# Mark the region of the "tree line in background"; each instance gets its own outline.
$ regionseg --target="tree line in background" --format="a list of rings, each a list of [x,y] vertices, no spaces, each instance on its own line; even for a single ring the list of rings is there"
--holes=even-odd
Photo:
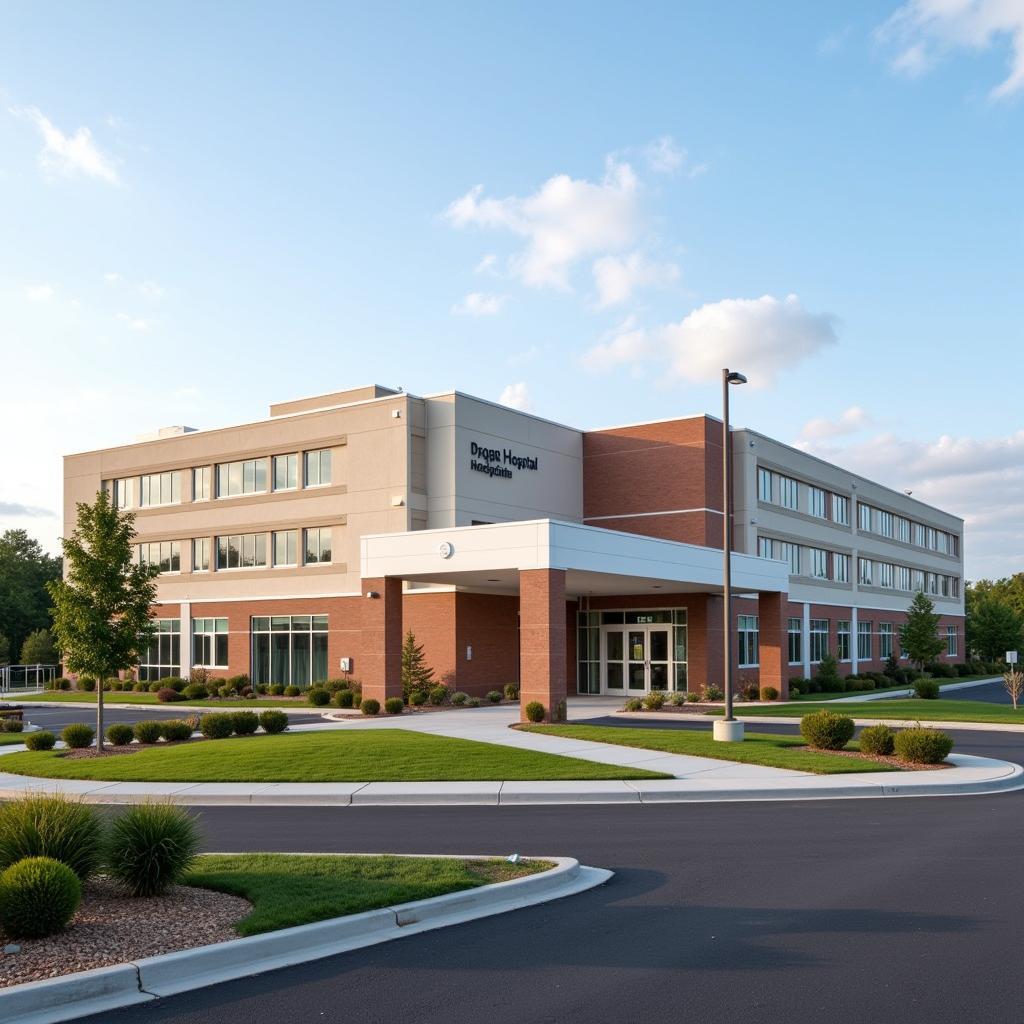
[[[983,660],[994,661],[1003,659],[1007,651],[1024,649],[1024,573],[1017,573],[1011,576],[992,581],[987,579],[968,584],[965,592],[967,648]]]
[[[59,660],[50,631],[51,619],[51,602],[47,589],[47,583],[60,579],[62,572],[62,560],[44,552],[38,541],[31,538],[25,530],[11,529],[0,535],[0,665],[10,662],[53,664]]]

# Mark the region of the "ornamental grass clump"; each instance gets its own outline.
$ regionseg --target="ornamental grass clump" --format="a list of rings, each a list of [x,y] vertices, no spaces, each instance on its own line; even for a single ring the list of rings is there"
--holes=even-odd
[[[69,749],[84,749],[91,745],[95,736],[95,732],[93,728],[83,723],[74,723],[67,726],[62,730],[61,738]]]
[[[917,698],[931,700],[940,698],[940,685],[935,679],[924,677],[916,680],[913,684],[914,691]]]
[[[884,723],[863,728],[859,738],[859,747],[861,752],[865,754],[887,756],[892,755],[894,750],[894,731]]]
[[[53,749],[56,742],[56,736],[51,732],[44,730],[26,734],[24,742],[27,749],[33,751],[45,751]]]
[[[921,764],[940,764],[946,759],[954,745],[953,738],[941,730],[919,727],[903,729],[895,733],[894,744],[895,754],[902,761]]]
[[[109,874],[126,888],[132,896],[148,897],[162,895],[169,886],[178,882],[193,863],[199,851],[200,835],[194,819],[183,809],[168,803],[151,802],[135,805],[114,820],[110,830],[106,854]]]
[[[809,745],[815,748],[825,750],[842,750],[853,736],[855,728],[853,719],[827,710],[805,714],[800,721],[800,732]]]
[[[275,710],[267,710],[259,713],[259,723],[266,734],[278,734],[284,732],[288,727],[288,717],[286,713]]]
[[[16,938],[43,938],[63,930],[71,920],[81,901],[81,881],[66,864],[52,858],[37,856],[20,860],[5,870],[0,877],[0,924],[7,935]]]
[[[660,691],[651,691],[642,699],[643,703],[643,707],[647,710],[656,711],[661,709],[664,705],[666,697],[664,693]]]
[[[135,723],[134,728],[135,739],[141,744],[154,744],[158,742],[161,736],[162,730],[162,726],[161,722],[153,720],[146,720]]]
[[[0,805],[0,871],[20,860],[31,857],[48,857],[66,864],[82,882],[98,869],[103,853],[102,820],[92,806],[61,796],[31,795]]]

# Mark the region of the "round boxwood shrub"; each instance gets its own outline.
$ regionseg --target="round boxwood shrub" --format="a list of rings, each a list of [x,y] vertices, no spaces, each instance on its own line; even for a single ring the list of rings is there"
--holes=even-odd
[[[538,701],[531,701],[526,704],[524,711],[528,720],[533,723],[538,723],[542,722],[545,716],[545,709],[542,703]]]
[[[286,713],[275,710],[267,710],[260,713],[258,717],[259,723],[267,734],[277,734],[286,730],[288,726],[288,717]]]
[[[169,742],[178,742],[190,740],[193,731],[191,723],[187,721],[179,719],[173,719],[161,722],[161,733],[164,739]]]
[[[511,701],[518,700],[520,691],[519,683],[506,683],[503,689],[505,699]]]
[[[811,747],[827,750],[841,750],[852,737],[855,728],[853,719],[828,710],[820,710],[803,716],[800,723],[801,734]]]
[[[945,760],[953,748],[954,742],[951,736],[943,731],[931,728],[916,727],[899,730],[894,736],[894,750],[897,757],[904,761],[923,764],[938,764]]]
[[[925,677],[923,677],[913,682],[913,688],[916,696],[921,699],[938,699],[940,692],[939,684],[937,680]]]
[[[69,691],[71,688],[71,681],[64,677],[59,677],[56,682],[56,688],[62,691]]]
[[[21,733],[24,729],[24,723],[21,719],[10,717],[2,717],[0,720],[0,732],[9,733]]]
[[[133,728],[135,739],[141,744],[153,744],[158,742],[162,734],[162,722],[153,720],[145,720],[135,723]]]
[[[87,724],[81,723],[68,724],[62,731],[61,738],[67,747],[71,749],[81,749],[89,747],[92,743],[95,735],[95,730]]]
[[[426,693],[419,690],[415,690],[410,693],[409,701],[412,706],[419,707],[425,704],[428,698]]]
[[[145,803],[132,806],[111,824],[107,848],[109,873],[134,896],[150,897],[163,894],[169,886],[178,882],[193,862],[199,850],[200,838],[194,819],[180,807],[166,803]]]
[[[0,922],[8,935],[15,938],[41,938],[62,931],[70,921],[78,907],[81,897],[81,881],[67,865],[48,857],[38,856],[23,859],[7,868],[0,877]]]
[[[204,715],[200,722],[200,731],[205,738],[212,739],[223,739],[231,736],[234,730],[234,716],[230,713],[212,713]]]
[[[131,726],[126,722],[117,722],[107,726],[107,741],[117,747],[126,747],[135,737],[135,733]]]
[[[256,734],[259,724],[259,717],[255,712],[249,711],[239,711],[231,714],[235,734],[240,736]]]
[[[647,710],[655,711],[659,710],[664,706],[666,698],[663,692],[654,690],[650,692],[642,699],[643,707]]]
[[[341,689],[333,696],[333,701],[336,706],[340,708],[352,708],[354,703],[354,695],[352,691],[348,689]]]
[[[148,684],[143,681],[139,681],[133,684],[133,688],[134,692],[148,692]]]
[[[460,691],[456,691],[451,696],[451,703],[456,706],[464,706],[470,697],[467,693]]]
[[[77,687],[78,689],[84,692],[94,692],[96,688],[96,684],[95,680],[89,677],[82,677],[78,680]]]
[[[300,687],[293,685],[287,685],[283,691],[283,695],[287,697],[296,697],[300,695]]]
[[[859,747],[862,753],[873,755],[880,755],[887,756],[892,754],[894,750],[894,731],[884,723],[863,728],[859,738]]]
[[[281,696],[285,693],[285,688],[283,684],[272,684],[269,688],[270,694],[274,696]]]
[[[445,686],[440,685],[429,689],[429,700],[432,705],[437,706],[441,706],[447,704],[451,698],[450,690]]]
[[[209,692],[205,686],[201,684],[190,684],[184,688],[182,692],[185,698],[189,700],[203,700],[208,698]]]
[[[53,749],[56,742],[56,736],[51,732],[45,730],[37,732],[26,733],[24,742],[28,750],[37,751],[44,751]]]
[[[494,704],[500,703],[502,699],[502,692],[495,690],[491,690],[486,695],[486,699],[490,702]]]
[[[765,686],[760,689],[759,697],[763,701],[774,701],[778,700],[780,695],[778,689],[772,686]]]
[[[373,716],[377,715],[380,710],[380,703],[376,699],[370,698],[366,698],[361,701],[360,705],[360,709],[364,715]]]
[[[390,697],[385,700],[384,705],[384,709],[387,714],[392,715],[400,714],[404,711],[405,705],[403,699],[399,697]]]
[[[643,700],[637,696],[629,699],[625,702],[624,710],[628,712],[638,712],[643,710]]]
[[[0,871],[25,857],[46,856],[64,863],[83,881],[99,868],[103,852],[102,820],[96,810],[87,804],[62,796],[30,795],[0,805]]]
[[[160,682],[162,687],[174,689],[174,690],[179,692],[183,690],[187,684],[183,678],[176,676],[169,676],[161,679]]]
[[[157,692],[157,699],[161,702],[173,702],[186,699],[183,695],[172,687],[164,687],[160,688]]]
[[[309,690],[307,694],[307,699],[310,705],[316,707],[321,707],[325,706],[330,702],[331,696],[330,692],[326,689],[321,687],[314,687]]]

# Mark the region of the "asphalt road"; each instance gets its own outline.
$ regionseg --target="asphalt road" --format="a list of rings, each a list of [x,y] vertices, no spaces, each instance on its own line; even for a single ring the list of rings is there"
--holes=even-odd
[[[1024,794],[976,797],[695,805],[498,808],[217,808],[200,813],[208,849],[570,854],[617,872],[609,884],[581,896],[187,994],[136,1009],[90,1018],[90,1023],[258,1024],[317,1021],[375,1024],[438,1022],[449,1024],[613,1024],[668,1021],[767,1024],[789,1021],[1019,1024],[1024,1018],[1024,990],[1019,963],[1024,911]],[[956,749],[1024,761],[1024,735],[958,732]]]

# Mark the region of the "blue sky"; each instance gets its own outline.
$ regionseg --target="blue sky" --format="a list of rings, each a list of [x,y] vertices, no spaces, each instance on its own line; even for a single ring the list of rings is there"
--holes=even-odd
[[[51,4],[6,2],[0,20],[0,342],[6,383],[0,417],[8,468],[0,494],[0,527],[21,526],[56,547],[62,453],[120,443],[164,423],[213,427],[263,417],[270,402],[375,381],[423,394],[455,387],[584,428],[717,409],[716,370],[727,362],[747,371],[752,384],[735,395],[735,420],[824,455],[967,517],[966,565],[972,578],[1024,569],[1024,434],[1015,382],[1022,368],[1024,87],[1024,0],[737,4]]]

